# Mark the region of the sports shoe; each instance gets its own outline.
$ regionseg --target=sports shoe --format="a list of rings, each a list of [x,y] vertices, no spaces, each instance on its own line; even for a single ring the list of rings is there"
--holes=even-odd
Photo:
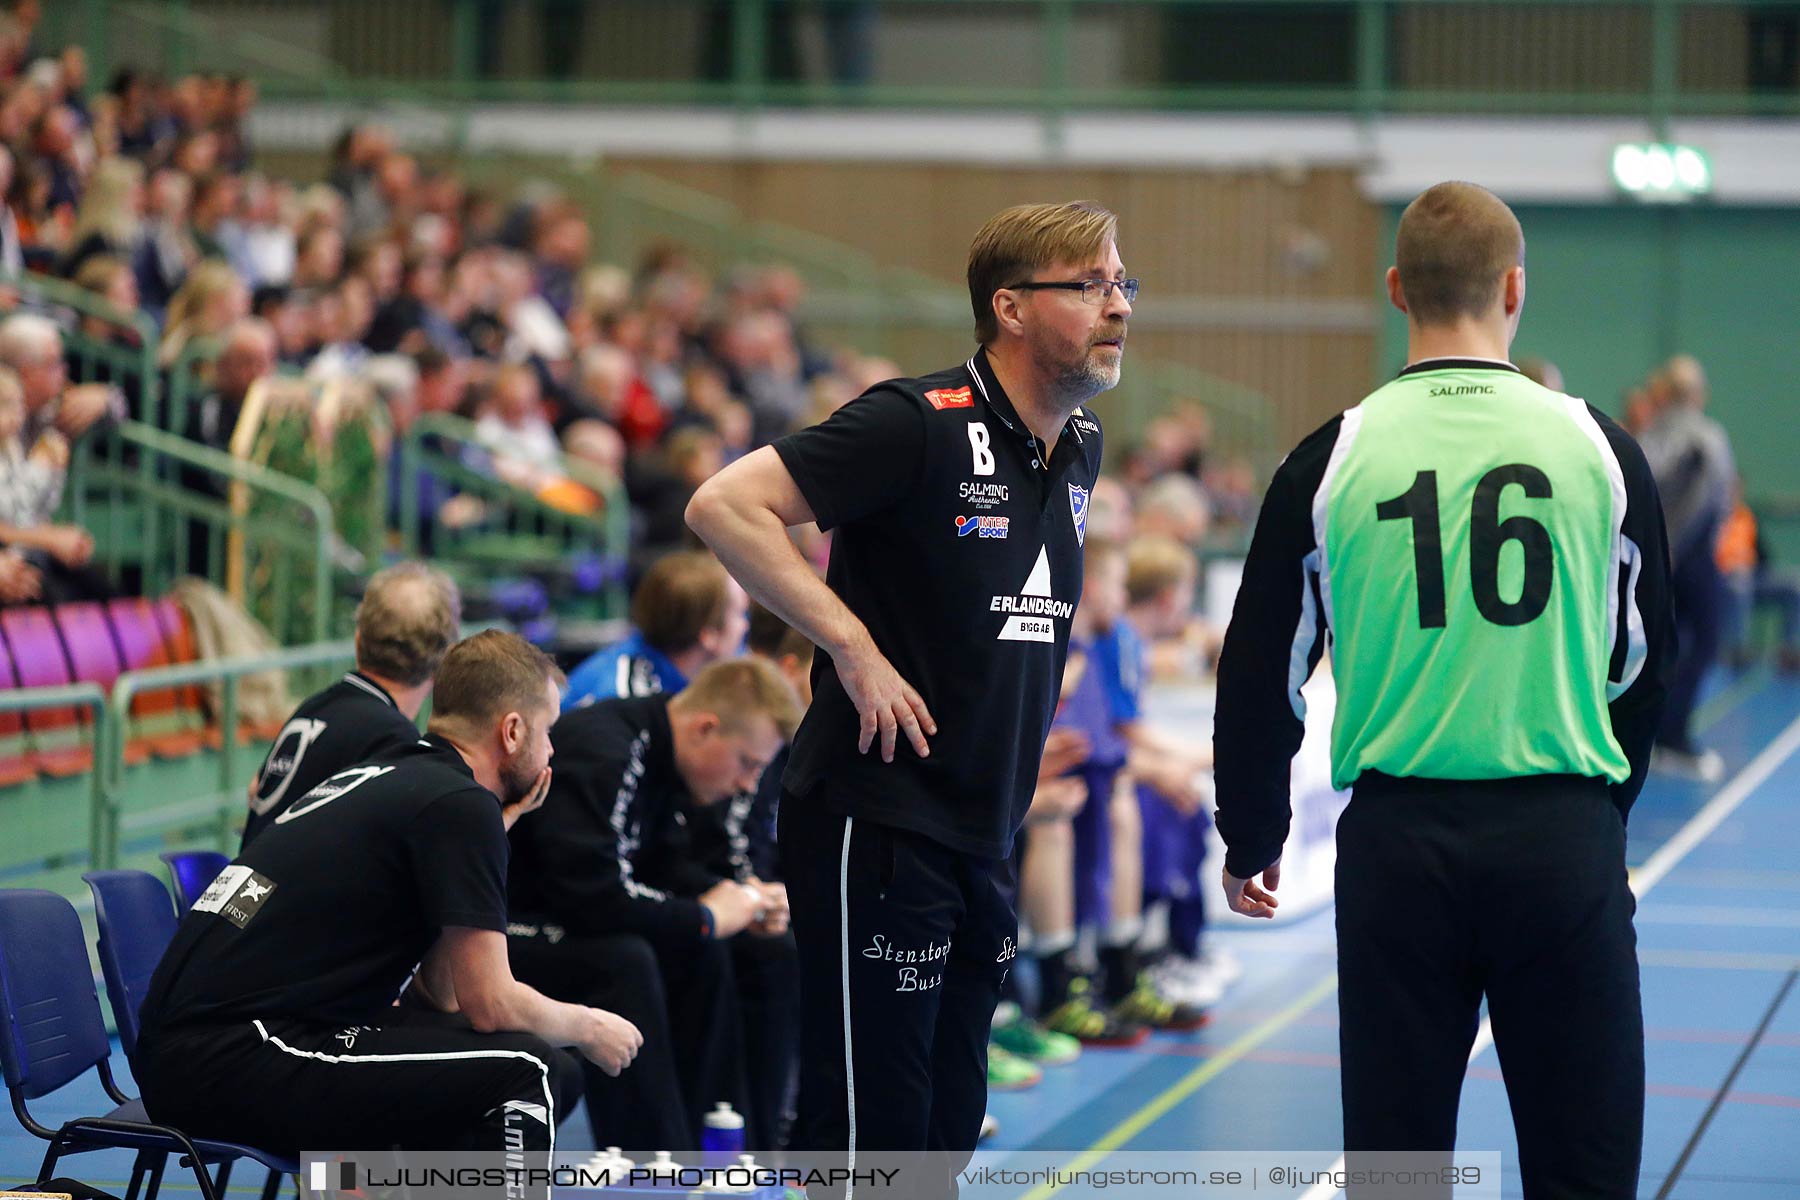
[[[1137,985],[1130,994],[1111,1008],[1111,1015],[1117,1019],[1168,1032],[1189,1032],[1200,1028],[1209,1022],[1208,1014],[1202,1008],[1172,1000],[1159,991],[1148,974],[1139,976]]]
[[[999,1133],[1000,1125],[996,1118],[990,1113],[984,1113],[978,1136],[978,1142],[985,1142]]]
[[[1157,991],[1168,1000],[1202,1009],[1220,1001],[1226,987],[1216,971],[1209,970],[1202,961],[1171,954],[1148,972]]]
[[[1004,1049],[994,1042],[990,1042],[988,1048],[987,1084],[990,1091],[1015,1091],[1027,1089],[1042,1081],[1043,1071],[1033,1063]]]
[[[1084,979],[1076,979],[1070,982],[1068,998],[1043,1018],[1043,1024],[1049,1031],[1078,1039],[1084,1045],[1127,1047],[1141,1044],[1150,1034],[1149,1027],[1141,1023],[1122,1020],[1115,1015],[1094,1008],[1089,997],[1089,982]]]
[[[1081,1045],[1078,1039],[1063,1033],[1052,1032],[1037,1022],[1020,1014],[1009,1021],[995,1026],[991,1032],[991,1042],[1014,1055],[1042,1066],[1057,1066],[1075,1061],[1080,1055]]]
[[[1660,744],[1653,747],[1651,765],[1653,770],[1704,783],[1716,783],[1724,777],[1726,768],[1724,760],[1715,751],[1700,749],[1686,750]]]

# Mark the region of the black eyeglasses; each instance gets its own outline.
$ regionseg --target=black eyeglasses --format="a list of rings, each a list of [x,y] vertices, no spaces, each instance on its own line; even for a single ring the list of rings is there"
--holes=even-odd
[[[1065,290],[1079,292],[1084,303],[1097,305],[1105,302],[1116,288],[1128,304],[1135,303],[1139,290],[1139,280],[1134,277],[1121,280],[1096,279],[1050,282],[1028,282],[1011,285],[1008,290]]]

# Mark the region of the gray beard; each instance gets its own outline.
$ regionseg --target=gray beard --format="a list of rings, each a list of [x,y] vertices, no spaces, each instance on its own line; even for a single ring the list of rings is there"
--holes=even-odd
[[[1109,364],[1104,364],[1092,358],[1091,349],[1079,363],[1059,373],[1056,383],[1063,399],[1076,405],[1085,403],[1100,393],[1116,387],[1120,380],[1122,361],[1116,360]]]

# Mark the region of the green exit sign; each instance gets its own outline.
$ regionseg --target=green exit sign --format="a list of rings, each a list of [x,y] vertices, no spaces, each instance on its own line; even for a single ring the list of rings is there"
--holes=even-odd
[[[1627,195],[1640,200],[1658,202],[1681,202],[1709,194],[1712,188],[1712,171],[1709,161],[1702,152],[1691,146],[1661,143],[1622,143],[1615,148],[1611,162],[1612,176],[1618,188]]]

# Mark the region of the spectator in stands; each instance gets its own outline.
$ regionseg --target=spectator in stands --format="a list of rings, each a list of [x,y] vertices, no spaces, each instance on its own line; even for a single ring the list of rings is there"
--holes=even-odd
[[[1726,587],[1728,605],[1722,642],[1736,668],[1748,667],[1754,659],[1751,643],[1752,623],[1759,609],[1773,606],[1779,619],[1776,663],[1783,673],[1800,673],[1800,578],[1792,569],[1781,569],[1772,562],[1755,515],[1744,499],[1741,479],[1734,488],[1733,510],[1722,527],[1715,557]]]
[[[1199,568],[1193,550],[1175,539],[1156,533],[1147,533],[1133,539],[1128,547],[1126,584],[1128,601],[1127,618],[1144,641],[1147,653],[1145,665],[1146,682],[1158,680],[1177,681],[1197,679],[1205,675],[1216,658],[1222,633],[1194,613]]]
[[[0,606],[32,603],[39,597],[41,590],[41,575],[22,554],[12,550],[0,550]]]
[[[1715,556],[1720,528],[1729,514],[1736,471],[1729,440],[1723,428],[1704,414],[1709,394],[1705,372],[1694,358],[1680,355],[1667,363],[1662,374],[1669,399],[1666,409],[1640,440],[1657,484],[1669,539],[1678,652],[1652,766],[1709,782],[1723,777],[1724,760],[1696,742],[1691,720],[1702,680],[1717,658],[1725,617],[1725,593]]]
[[[129,66],[116,70],[107,90],[116,101],[115,120],[119,138],[118,153],[146,162],[156,161],[175,135],[174,124],[157,102],[155,84],[151,75]]]
[[[24,270],[24,260],[19,221],[12,206],[12,192],[15,175],[15,161],[10,148],[0,143],[0,284],[16,282]]]
[[[669,553],[648,570],[632,597],[632,631],[624,640],[589,657],[572,672],[562,706],[565,712],[607,698],[643,696],[680,691],[693,676],[707,666],[740,653],[748,625],[748,601],[742,589],[708,551]]]
[[[274,374],[277,352],[275,334],[267,322],[247,316],[229,325],[211,371],[212,390],[191,406],[185,417],[184,434],[192,441],[220,452],[227,452],[251,387]],[[208,578],[219,564],[212,563],[210,523],[197,516],[189,525],[187,571]],[[214,472],[190,467],[182,472],[182,484],[189,490],[222,502],[227,494],[225,478]]]
[[[73,279],[77,286],[104,299],[122,313],[137,313],[139,300],[135,275],[126,261],[109,255],[99,254],[88,257]],[[122,369],[108,357],[88,354],[71,342],[65,355],[69,377],[76,377],[78,372],[89,382],[117,384],[125,395],[129,416],[142,421],[150,416],[142,408],[143,388],[136,372]],[[89,345],[109,346],[134,355],[142,348],[142,338],[137,328],[129,324],[85,313],[80,316],[76,330]]]
[[[248,175],[244,177],[239,211],[226,217],[218,228],[218,238],[233,266],[253,290],[269,284],[285,284],[292,276],[296,253],[294,233],[282,221],[281,208],[285,197],[291,197],[291,189],[277,185],[261,175]]]
[[[277,340],[278,360],[283,365],[297,367],[304,365],[310,348],[310,310],[301,297],[286,285],[266,285],[253,291],[251,302],[251,315],[267,321],[275,332]]]
[[[139,164],[130,159],[112,158],[102,162],[96,167],[78,211],[71,235],[71,244],[60,262],[60,274],[75,279],[86,260],[97,255],[105,255],[129,262],[136,256],[142,238],[141,221],[144,204],[143,170]]]
[[[223,170],[213,170],[201,175],[195,180],[189,219],[190,233],[203,258],[229,260],[229,248],[224,239],[227,221],[236,213],[241,194],[241,186],[237,177]]]
[[[645,1031],[645,1049],[631,1075],[614,1082],[589,1072],[588,1106],[596,1138],[637,1151],[698,1145],[703,1114],[721,1099],[745,1109],[739,1021],[727,940],[743,932],[773,937],[786,931],[787,911],[776,896],[705,870],[693,857],[681,811],[684,800],[707,806],[756,788],[761,772],[798,725],[800,704],[778,669],[755,659],[743,659],[711,665],[678,694],[612,699],[563,714],[550,735],[559,763],[545,811],[517,829],[510,882],[510,953],[516,974],[551,995],[616,1011]]]
[[[147,190],[143,236],[134,264],[144,305],[159,318],[201,256],[186,227],[191,195],[191,181],[179,171],[171,168],[156,171],[152,176]]]
[[[227,450],[249,391],[258,382],[273,375],[277,358],[277,345],[274,331],[268,322],[252,317],[243,317],[226,325],[218,354],[212,365],[213,390],[199,402],[189,414],[187,436],[200,444],[219,450]]]
[[[562,449],[544,409],[537,373],[525,364],[507,364],[495,374],[487,400],[476,423],[477,439],[495,454],[497,473],[506,480],[534,491],[545,478],[561,471]]]
[[[432,690],[434,673],[460,631],[460,596],[454,583],[442,572],[418,562],[406,562],[379,571],[370,578],[355,616],[355,670],[300,704],[278,734],[250,786],[249,814],[242,841],[245,848],[299,799],[332,775],[402,748],[419,738],[416,718]]]
[[[17,374],[10,367],[0,368],[0,478],[4,478],[4,488],[0,492],[0,521],[17,529],[45,525],[60,501],[68,455],[68,441],[54,428],[44,429],[29,446],[23,437],[27,414],[23,387]]]
[[[35,593],[50,602],[98,598],[111,593],[106,581],[88,568],[95,547],[90,532],[77,526],[54,523],[53,517],[63,491],[71,443],[107,414],[113,391],[100,385],[66,388],[60,333],[52,322],[34,314],[18,313],[0,323],[0,469],[0,546],[22,558],[36,578],[17,566],[9,566],[14,592],[31,580]]]
[[[293,283],[298,288],[321,288],[331,286],[338,278],[344,265],[344,238],[339,228],[327,221],[320,221],[302,229],[296,241],[296,261]]]
[[[1190,548],[1198,546],[1210,528],[1211,514],[1205,493],[1197,479],[1184,473],[1168,472],[1157,477],[1144,487],[1136,502],[1136,526],[1139,533],[1166,536]]]
[[[413,406],[392,412],[394,435],[389,462],[389,525],[400,529],[403,520],[402,505],[406,480],[403,452],[413,420],[424,414],[455,414],[461,405],[467,386],[467,361],[456,359],[436,349],[428,348],[413,358],[417,371]],[[457,493],[452,486],[421,465],[416,478],[420,551],[428,556],[434,552],[438,520]],[[453,453],[435,433],[422,436],[420,443],[425,450],[442,453]]]
[[[595,417],[605,421],[619,431],[633,450],[642,451],[654,446],[664,431],[668,419],[654,393],[640,377],[631,355],[619,346],[609,343],[601,343],[585,348],[577,362],[576,385],[569,399],[568,412],[572,418]]]
[[[221,336],[234,322],[249,315],[250,299],[248,289],[228,263],[221,259],[207,259],[195,267],[170,302],[158,357],[164,367],[172,366],[191,345]]]
[[[31,135],[31,152],[47,172],[50,180],[47,207],[52,212],[66,209],[71,215],[81,198],[82,174],[78,152],[79,121],[72,110],[60,104],[45,108],[34,124]]]

